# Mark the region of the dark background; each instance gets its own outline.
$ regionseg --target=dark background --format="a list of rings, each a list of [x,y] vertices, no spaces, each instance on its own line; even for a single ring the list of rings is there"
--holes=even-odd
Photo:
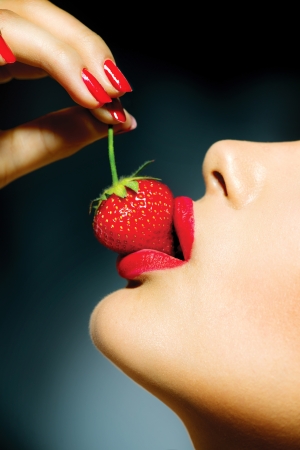
[[[53,164],[14,182],[0,191],[0,340],[0,445],[2,449],[21,450],[100,450],[191,450],[190,442],[181,423],[165,406],[128,379],[95,350],[88,336],[88,321],[92,309],[103,296],[125,284],[115,272],[115,256],[98,244],[93,235],[88,211],[89,203],[110,181],[105,140],[90,146],[68,159]],[[273,10],[264,18],[259,11],[239,11],[198,5],[197,12],[191,2],[162,9],[160,3],[126,4],[75,4],[69,1],[56,1],[58,5],[70,12],[103,37],[111,49],[119,66],[132,84],[134,91],[122,98],[123,105],[137,118],[138,127],[134,132],[115,137],[115,145],[119,173],[129,174],[146,159],[155,159],[152,169],[153,176],[161,177],[176,195],[187,195],[197,200],[205,192],[200,172],[203,156],[212,143],[220,139],[238,139],[260,141],[294,140],[300,137],[300,81],[297,57],[298,41],[289,18],[288,25],[281,10],[275,18]],[[59,85],[49,78],[37,81],[16,81],[0,86],[1,129],[9,128],[48,112],[71,105],[72,101]]]

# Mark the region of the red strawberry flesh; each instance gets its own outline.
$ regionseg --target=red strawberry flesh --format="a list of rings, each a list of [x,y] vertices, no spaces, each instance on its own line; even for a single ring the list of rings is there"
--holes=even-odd
[[[114,194],[110,195],[107,200],[103,200],[98,208],[94,217],[93,228],[97,238],[104,246],[122,255],[129,254],[144,249],[152,249],[170,255],[174,255],[173,240],[173,213],[174,201],[172,193],[166,185],[156,180],[150,179],[138,180],[139,188],[138,192],[133,191],[132,189],[126,188],[127,194],[126,198],[121,198]]]

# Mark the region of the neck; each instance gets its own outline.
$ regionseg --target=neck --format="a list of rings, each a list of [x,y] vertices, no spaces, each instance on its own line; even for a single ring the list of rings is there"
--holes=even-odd
[[[275,429],[271,426],[261,424],[249,423],[243,418],[238,419],[230,417],[230,411],[228,411],[228,417],[216,418],[206,411],[198,412],[190,410],[179,414],[179,415],[186,427],[192,441],[195,450],[299,450],[300,446],[299,436],[282,433],[282,429]]]

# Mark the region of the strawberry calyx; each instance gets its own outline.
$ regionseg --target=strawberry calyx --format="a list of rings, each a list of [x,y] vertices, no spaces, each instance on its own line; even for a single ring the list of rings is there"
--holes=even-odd
[[[148,176],[138,176],[139,173],[148,165],[154,161],[152,160],[147,161],[140,166],[133,174],[128,177],[121,177],[119,180],[117,173],[114,153],[113,136],[113,126],[109,124],[108,131],[108,149],[109,159],[112,177],[112,185],[104,190],[99,196],[99,197],[93,200],[90,205],[90,213],[93,208],[97,211],[102,202],[103,201],[107,200],[110,196],[114,194],[121,198],[127,197],[127,187],[137,193],[139,190],[139,180],[147,180],[151,179],[155,180],[159,180],[161,179]]]

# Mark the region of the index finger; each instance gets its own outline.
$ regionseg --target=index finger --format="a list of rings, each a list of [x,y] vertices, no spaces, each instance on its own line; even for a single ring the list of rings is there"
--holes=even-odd
[[[0,10],[0,26],[3,38],[10,48],[19,62],[43,69],[64,87],[75,102],[86,108],[93,109],[111,101],[110,97],[101,85],[93,76],[87,68],[85,63],[77,51],[45,30],[11,11],[5,10]],[[87,78],[91,81],[89,86],[85,78],[84,69],[88,72]]]
[[[109,48],[101,37],[91,30],[70,14],[46,0],[35,0],[28,2],[17,0],[2,0],[4,4],[10,6],[13,11],[47,31],[61,41],[67,44],[78,52],[88,69],[93,75],[98,80],[110,97],[117,97],[126,92],[131,92],[132,90],[130,85],[122,73],[115,64],[114,58]]]

